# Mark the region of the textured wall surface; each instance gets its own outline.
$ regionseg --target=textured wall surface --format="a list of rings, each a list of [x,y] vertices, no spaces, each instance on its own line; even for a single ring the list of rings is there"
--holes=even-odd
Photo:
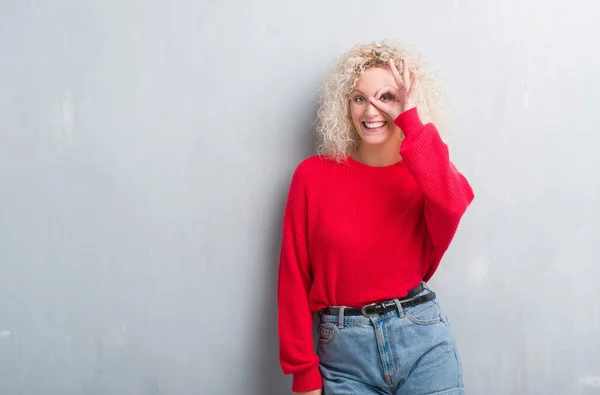
[[[464,0],[430,2],[384,1],[147,1],[3,0],[0,4],[0,395],[290,394],[290,378],[280,374],[276,333],[276,285],[282,211],[292,171],[300,160],[314,153],[313,125],[317,104],[317,92],[334,58],[356,42],[393,37],[417,47],[440,71],[449,101],[449,141],[452,159],[473,185],[477,197],[463,221],[454,242],[431,284],[451,321],[463,358],[467,393],[479,395],[536,394],[579,395],[600,394],[600,264],[597,254],[600,225],[599,192],[600,54],[595,43],[600,35],[600,5],[596,1],[514,0],[499,2]]]

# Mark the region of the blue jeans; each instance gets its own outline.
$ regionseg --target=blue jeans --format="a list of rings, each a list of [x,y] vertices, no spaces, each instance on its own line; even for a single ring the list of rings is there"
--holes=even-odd
[[[318,330],[319,336],[317,351],[320,361],[320,369],[323,379],[323,395],[368,395],[372,394],[415,395],[429,395],[438,394],[451,395],[464,394],[461,361],[447,319],[435,299],[416,306],[403,309],[397,301],[398,308],[382,315],[369,317],[359,316],[344,316],[340,323],[337,315],[322,315]],[[419,295],[431,292],[426,286]]]

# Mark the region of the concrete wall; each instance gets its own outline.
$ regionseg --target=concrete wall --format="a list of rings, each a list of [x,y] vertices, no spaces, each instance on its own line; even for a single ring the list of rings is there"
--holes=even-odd
[[[280,373],[276,333],[276,277],[282,211],[292,171],[300,160],[314,153],[312,127],[317,106],[316,94],[334,58],[356,42],[390,37],[415,45],[440,71],[447,89],[451,118],[448,134],[453,161],[469,179],[478,195],[432,283],[452,323],[463,358],[467,393],[488,395],[529,394],[583,395],[600,393],[600,265],[597,255],[600,234],[598,134],[600,82],[599,26],[600,4],[593,1],[370,1],[148,1],[3,0],[0,4],[0,395],[289,394],[291,380]]]

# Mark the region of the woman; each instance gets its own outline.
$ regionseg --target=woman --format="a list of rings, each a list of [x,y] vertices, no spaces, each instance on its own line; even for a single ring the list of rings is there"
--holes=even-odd
[[[450,161],[447,147],[433,122],[439,111],[437,85],[418,56],[397,44],[383,43],[360,44],[342,56],[326,84],[318,114],[319,154],[300,162],[293,175],[284,216],[278,290],[280,357],[284,373],[293,375],[292,391],[296,394],[398,394],[415,395],[438,394],[463,394],[462,370],[459,356],[446,318],[426,283],[434,274],[457,229],[460,220],[475,196],[469,183]],[[316,354],[312,336],[312,317],[316,311],[320,319]]]

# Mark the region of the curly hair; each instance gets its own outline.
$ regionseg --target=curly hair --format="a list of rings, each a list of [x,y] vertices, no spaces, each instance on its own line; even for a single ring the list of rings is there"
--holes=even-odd
[[[414,72],[419,76],[416,87],[416,106],[424,123],[433,122],[440,131],[442,121],[442,92],[434,72],[420,54],[399,43],[385,40],[358,44],[338,58],[331,73],[325,82],[320,98],[320,106],[317,113],[317,123],[316,128],[318,143],[317,148],[318,154],[340,161],[345,158],[358,147],[359,138],[350,116],[350,94],[362,72],[369,67],[388,67],[388,60],[392,58],[401,74],[401,60],[407,59],[412,76]]]

